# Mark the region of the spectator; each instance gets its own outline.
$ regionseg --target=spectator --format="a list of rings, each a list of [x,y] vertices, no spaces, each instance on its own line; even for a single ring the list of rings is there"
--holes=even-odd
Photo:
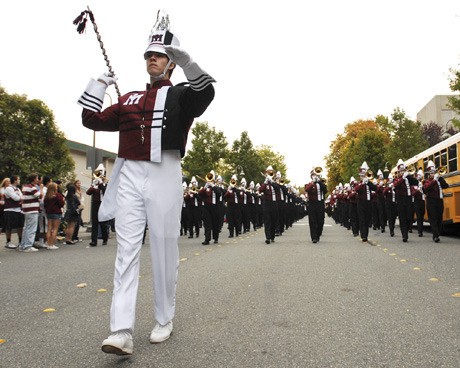
[[[4,210],[4,222],[7,244],[4,246],[9,249],[16,249],[19,247],[11,242],[11,238],[12,230],[16,230],[19,238],[19,243],[21,243],[24,220],[24,216],[21,208],[22,192],[18,187],[20,184],[20,177],[16,175],[12,175],[10,179],[10,184],[4,190],[5,201]]]
[[[58,185],[52,181],[48,186],[47,192],[44,201],[44,205],[48,221],[47,238],[47,249],[52,250],[60,249],[55,244],[58,231],[61,220],[62,214],[62,209],[65,203],[65,200],[62,194],[58,192]]]
[[[38,230],[39,234],[38,237],[38,241],[35,246],[39,248],[47,248],[46,236],[47,232],[48,221],[46,215],[46,211],[44,207],[44,199],[46,195],[48,186],[53,180],[48,176],[42,176],[42,183],[43,184],[42,191],[42,196],[40,200],[40,206]]]
[[[8,178],[4,178],[1,183],[0,190],[0,233],[4,232],[4,219],[3,221],[4,213],[4,206],[5,202],[4,193],[6,187],[10,185],[10,179]]]
[[[22,201],[22,209],[24,216],[24,228],[22,240],[19,246],[19,250],[25,252],[34,252],[39,250],[33,247],[38,223],[40,198],[42,195],[41,187],[37,188],[37,184],[39,183],[38,174],[33,173],[28,176],[28,183],[22,187],[23,196]]]
[[[72,240],[76,224],[80,218],[80,201],[76,194],[76,189],[75,185],[71,184],[67,186],[67,193],[65,198],[66,202],[66,211],[63,219],[67,222],[66,232],[65,230],[66,235],[65,244],[74,244],[77,242]]]
[[[79,211],[79,217],[77,222],[75,225],[74,234],[73,232],[72,240],[77,242],[80,241],[79,236],[79,230],[80,226],[83,226],[82,217],[82,212],[84,208],[84,198],[83,193],[81,189],[81,181],[77,179],[74,183],[76,190],[76,194],[80,202]]]

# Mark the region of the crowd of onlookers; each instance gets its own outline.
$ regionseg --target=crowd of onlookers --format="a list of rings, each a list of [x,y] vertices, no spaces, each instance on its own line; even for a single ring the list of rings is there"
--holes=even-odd
[[[59,249],[57,240],[63,240],[65,244],[74,244],[80,241],[79,232],[82,222],[81,213],[84,208],[84,199],[79,179],[63,187],[59,180],[53,181],[49,176],[42,176],[36,173],[32,173],[27,176],[25,182],[21,183],[21,179],[17,174],[1,180],[0,195],[0,231],[5,233],[6,239],[6,249],[17,249],[22,252],[35,252],[42,248],[52,250]],[[12,238],[15,233],[17,234],[17,242]]]

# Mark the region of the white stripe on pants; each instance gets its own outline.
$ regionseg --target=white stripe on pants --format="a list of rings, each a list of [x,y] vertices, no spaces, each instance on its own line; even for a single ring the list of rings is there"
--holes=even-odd
[[[182,202],[182,180],[180,160],[180,155],[178,151],[162,151],[162,163],[156,163],[145,161],[125,160],[120,172],[115,223],[117,238],[117,255],[115,263],[114,288],[111,309],[111,331],[128,330],[134,331],[135,313],[139,276],[139,261],[146,219],[148,223],[150,236],[150,246],[154,285],[154,314],[157,321],[163,325],[173,319],[175,312],[175,300],[177,277],[179,263],[178,240],[180,228],[180,218]]]

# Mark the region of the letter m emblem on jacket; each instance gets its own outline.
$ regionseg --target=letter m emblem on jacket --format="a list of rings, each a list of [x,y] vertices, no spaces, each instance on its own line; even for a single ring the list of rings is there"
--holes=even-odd
[[[139,94],[135,93],[135,94],[130,95],[126,102],[122,105],[129,105],[138,104],[140,99],[142,98],[144,94]]]

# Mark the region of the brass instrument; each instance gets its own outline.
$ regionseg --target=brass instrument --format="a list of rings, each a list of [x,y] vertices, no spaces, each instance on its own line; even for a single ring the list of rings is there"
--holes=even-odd
[[[437,172],[440,176],[441,174],[441,176],[446,174],[447,170],[447,166],[440,166],[439,168],[438,166]]]
[[[282,178],[279,180],[279,184],[282,185],[286,184],[285,183],[285,179],[283,178]]]
[[[237,182],[235,179],[231,179],[230,181],[230,185],[235,186],[236,186]]]
[[[318,166],[319,167],[315,167],[313,171],[314,171],[316,175],[320,176],[323,170],[322,168]]]
[[[268,179],[273,180],[274,171],[272,170],[269,170],[264,174],[262,171],[261,174],[264,178],[270,178]]]
[[[198,176],[196,177],[204,182],[215,182],[215,177],[213,173],[211,172],[210,172],[206,174],[205,178],[203,178],[197,175]]]
[[[373,180],[374,178],[374,174],[372,170],[369,170],[366,172],[366,176],[368,180]]]
[[[412,164],[410,165],[409,165],[406,169],[409,175],[414,175],[416,173],[416,169],[414,165]]]

